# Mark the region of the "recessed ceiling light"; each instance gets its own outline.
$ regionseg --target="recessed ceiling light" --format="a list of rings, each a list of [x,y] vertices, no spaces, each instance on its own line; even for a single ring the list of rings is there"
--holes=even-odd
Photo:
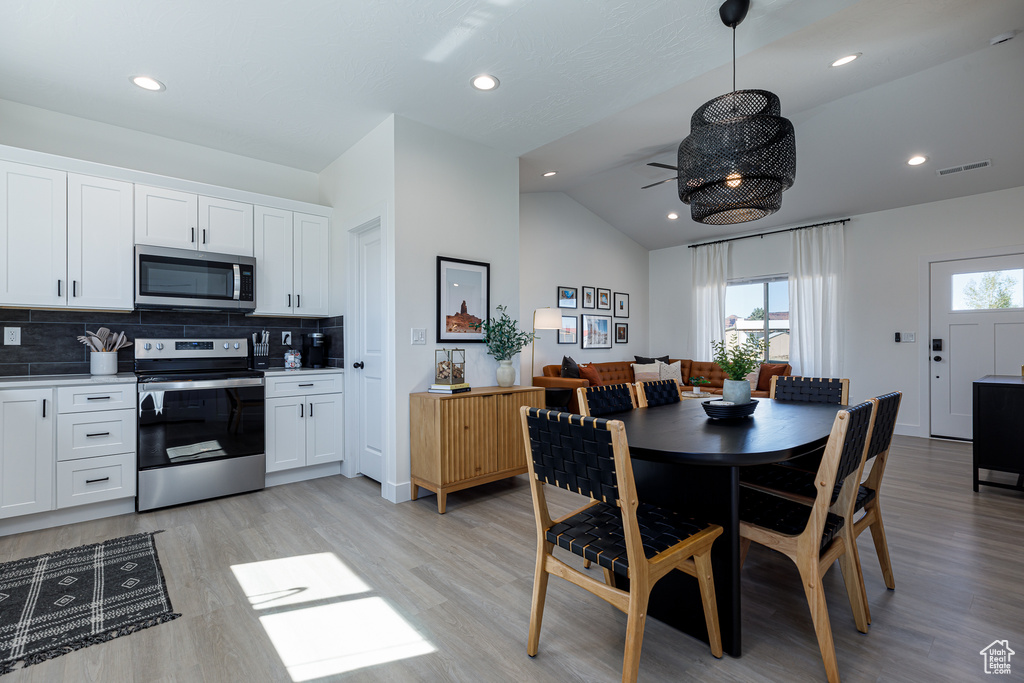
[[[840,58],[834,61],[831,65],[833,67],[838,67],[849,63],[857,59],[863,53],[855,53]]]
[[[543,177],[550,177],[556,175],[557,171],[548,171],[543,174]]]
[[[488,74],[480,74],[471,78],[471,85],[478,90],[487,91],[496,89],[500,84],[497,78]]]
[[[678,218],[679,217],[677,213],[673,212],[670,213],[666,215],[669,220],[677,220]]]
[[[130,77],[130,81],[140,88],[151,91],[162,91],[166,89],[165,85],[161,82],[149,76],[140,75],[138,76]]]
[[[907,160],[907,164],[913,166],[917,166],[923,164],[927,161],[927,157],[922,155],[916,155]]]

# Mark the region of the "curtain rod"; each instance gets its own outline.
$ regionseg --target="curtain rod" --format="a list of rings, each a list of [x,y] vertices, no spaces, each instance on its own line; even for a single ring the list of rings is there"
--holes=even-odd
[[[850,221],[850,218],[844,218],[820,223],[761,233],[745,235],[720,240],[701,243],[687,246],[690,248],[695,248],[714,244],[730,242],[745,239],[758,237],[763,238],[764,236],[823,226],[837,224],[844,224]]]

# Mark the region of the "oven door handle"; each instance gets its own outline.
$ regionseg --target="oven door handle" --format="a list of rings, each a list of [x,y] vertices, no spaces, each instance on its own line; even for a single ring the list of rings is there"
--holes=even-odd
[[[260,377],[242,378],[209,380],[139,383],[139,390],[144,392],[190,390],[264,386],[264,379]]]

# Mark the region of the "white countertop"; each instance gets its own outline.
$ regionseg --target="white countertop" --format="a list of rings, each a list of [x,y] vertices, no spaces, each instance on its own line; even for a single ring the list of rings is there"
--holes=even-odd
[[[137,379],[134,373],[119,373],[115,375],[101,375],[79,374],[19,376],[0,377],[0,389],[51,387],[95,384],[99,385],[127,383],[135,384]]]
[[[332,367],[318,368],[312,368],[304,367],[296,369],[288,369],[287,368],[269,368],[263,371],[265,375],[269,375],[280,376],[288,374],[307,374],[330,373],[343,373],[345,369]]]

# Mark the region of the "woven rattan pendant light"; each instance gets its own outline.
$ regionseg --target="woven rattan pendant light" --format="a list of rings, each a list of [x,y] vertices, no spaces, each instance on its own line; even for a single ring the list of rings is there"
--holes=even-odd
[[[795,135],[792,123],[781,115],[780,101],[776,94],[763,90],[735,90],[735,28],[745,18],[750,0],[727,0],[720,7],[722,22],[733,29],[733,91],[705,103],[691,117],[691,134],[680,144],[678,152],[678,186],[680,199],[691,206],[691,217],[697,222],[719,225],[742,223],[765,217],[781,209],[782,193],[794,184],[796,169]]]

